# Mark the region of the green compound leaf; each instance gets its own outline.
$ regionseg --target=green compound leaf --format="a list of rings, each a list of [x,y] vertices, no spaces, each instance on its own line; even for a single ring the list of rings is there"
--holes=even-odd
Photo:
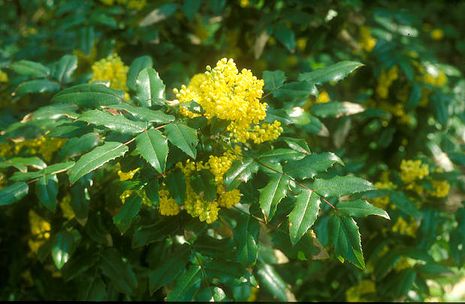
[[[337,257],[342,261],[347,260],[359,268],[364,270],[365,266],[361,244],[361,239],[359,229],[353,218],[345,216],[339,217],[341,216],[332,215],[329,220],[329,226],[330,242],[334,247],[334,251]]]
[[[168,175],[165,180],[167,186],[171,196],[172,196],[179,205],[183,204],[186,198],[186,185],[185,176],[182,171],[178,168],[177,168]]]
[[[283,85],[279,88],[273,91],[272,94],[275,98],[285,101],[292,102],[301,102],[307,99],[310,94],[316,94],[316,89],[315,85],[309,82],[303,81],[297,82],[290,82]]]
[[[253,266],[257,262],[258,256],[258,242],[260,231],[260,226],[258,221],[254,218],[250,216],[241,214],[238,220],[238,224],[237,229],[234,230],[234,240],[237,245],[238,254],[237,258],[240,263],[245,266]]]
[[[35,93],[56,92],[60,89],[60,85],[56,82],[44,79],[39,79],[35,80],[32,80],[21,83],[16,89],[15,92],[16,95],[21,96],[28,94]]]
[[[302,237],[313,225],[317,218],[320,207],[320,197],[316,193],[311,190],[307,189],[302,189],[302,191],[296,198],[296,203],[294,208],[289,215],[289,232],[291,241],[294,246]]]
[[[326,197],[329,196],[339,197],[345,195],[353,194],[366,191],[373,190],[375,189],[373,185],[369,182],[361,178],[353,176],[336,176],[330,179],[316,179],[312,185],[313,188],[317,193]]]
[[[42,169],[46,167],[47,165],[40,158],[36,157],[15,157],[10,159],[6,160],[0,162],[0,169],[4,168],[13,167],[14,167],[20,171],[24,171],[23,172],[27,171],[27,167],[32,167],[38,169]]]
[[[91,172],[100,167],[109,161],[122,156],[128,151],[128,147],[122,143],[116,142],[107,142],[101,146],[97,147],[91,151],[81,157],[76,163],[72,169],[68,171],[69,178],[72,185],[79,179],[83,176]]]
[[[100,106],[111,105],[123,102],[123,92],[119,91],[109,88],[102,84],[92,83],[90,84],[82,84],[71,87],[63,90],[58,93],[52,98],[52,102],[61,103],[69,103],[76,104],[83,107],[92,107],[94,108]]]
[[[10,205],[11,204],[16,202],[20,200],[28,194],[28,190],[29,190],[28,184],[27,184],[23,182],[18,182],[4,188],[0,189],[0,206]]]
[[[260,155],[259,158],[260,161],[273,162],[279,162],[289,160],[295,160],[302,159],[305,155],[304,153],[297,151],[293,149],[281,148],[277,148],[272,150],[271,150]]]
[[[278,205],[283,198],[286,197],[288,190],[289,179],[286,175],[282,174],[274,174],[271,178],[267,185],[263,188],[259,190],[260,194],[259,199],[259,203],[265,217],[269,221],[273,217]]]
[[[127,85],[129,89],[135,91],[137,87],[136,86],[136,80],[140,72],[146,68],[151,68],[153,65],[153,61],[151,57],[149,56],[142,56],[135,59],[134,59],[129,68],[127,79]]]
[[[286,283],[272,265],[260,263],[258,266],[257,274],[259,281],[263,286],[272,296],[275,300],[283,302],[289,302],[288,294],[291,294],[289,289]]]
[[[320,84],[331,81],[338,81],[344,78],[351,73],[365,64],[353,61],[342,61],[324,68],[318,69],[314,71],[300,74],[298,78],[299,81],[307,81],[313,84]]]
[[[156,71],[152,68],[145,68],[138,74],[136,82],[136,93],[137,99],[142,106],[146,107],[150,107],[154,104],[163,104],[165,96],[165,85],[161,79]]]
[[[119,253],[116,249],[112,248],[107,248],[102,252],[100,261],[101,261],[99,265],[101,269],[103,274],[110,280],[115,289],[119,292],[126,294],[131,294],[137,286],[137,278],[130,264],[124,261]]]
[[[277,71],[264,71],[263,74],[263,78],[265,83],[264,87],[265,91],[273,91],[280,88],[284,83],[286,79],[285,73],[284,72],[280,70],[275,70]]]
[[[184,270],[188,261],[190,255],[189,246],[184,246],[179,248],[170,256],[154,269],[149,272],[149,290],[151,294],[167,284],[168,284],[175,280]]]
[[[68,140],[59,151],[60,158],[67,158],[74,157],[87,152],[91,149],[98,145],[99,141],[99,135],[96,133],[89,133],[79,137],[75,137]]]
[[[338,163],[344,165],[342,161],[336,154],[329,152],[322,153],[316,154],[311,154],[307,156],[300,160],[294,161],[289,161],[284,167],[284,171],[291,176],[297,178],[301,179],[312,178],[318,174],[318,173],[326,171],[335,164]]]
[[[166,299],[168,301],[187,301],[191,300],[199,288],[201,283],[202,276],[201,271],[201,267],[198,265],[192,265],[186,272],[177,279],[174,287],[168,295]]]
[[[162,135],[162,133],[157,130],[151,129],[147,131],[140,134],[136,138],[136,143],[137,147],[136,150],[157,172],[162,173],[165,171],[166,162],[169,150],[168,147],[168,142],[166,137]]]
[[[125,134],[137,134],[143,132],[147,128],[147,124],[143,122],[135,121],[130,120],[121,115],[113,115],[107,112],[102,111],[98,110],[88,110],[79,116],[78,120],[87,122],[87,123],[100,126],[103,126],[113,131]]]
[[[217,187],[214,176],[209,170],[202,170],[198,172],[191,175],[190,180],[193,190],[197,193],[201,195],[208,201],[214,201],[216,198]]]
[[[50,75],[50,69],[47,67],[39,63],[31,61],[25,60],[20,60],[10,65],[10,68],[18,74],[28,76],[39,78],[44,78]]]
[[[156,110],[152,110],[147,108],[137,107],[124,103],[120,103],[122,104],[112,105],[107,107],[110,108],[119,110],[123,110],[127,112],[135,118],[143,121],[160,124],[165,124],[174,121],[175,117],[171,115],[165,114],[164,112]]]
[[[238,161],[233,162],[231,168],[225,173],[224,177],[224,181],[227,191],[237,188],[243,181],[245,183],[251,178],[252,174],[256,173],[259,167],[257,163],[251,158],[245,158],[245,159]]]
[[[374,215],[379,216],[385,218],[389,220],[390,218],[387,212],[382,209],[376,207],[366,201],[367,200],[358,199],[357,200],[347,201],[340,202],[336,207],[343,214],[348,216],[357,217],[365,217],[369,215]]]
[[[75,248],[75,243],[76,239],[74,235],[70,232],[66,231],[62,231],[57,233],[52,244],[51,251],[51,255],[55,265],[59,270],[67,263],[71,255]]]
[[[53,65],[51,71],[51,75],[60,82],[62,83],[66,83],[70,82],[73,72],[77,69],[78,61],[77,57],[73,55],[64,55],[62,58]]]
[[[166,134],[170,142],[191,157],[195,159],[197,151],[196,148],[198,141],[197,131],[196,130],[185,125],[180,123],[171,123],[165,127]]]
[[[40,203],[45,207],[52,212],[55,212],[57,203],[58,187],[58,180],[56,175],[44,175],[40,177],[35,186],[35,193],[38,198]]]
[[[140,196],[136,194],[133,194],[127,199],[118,213],[113,218],[113,222],[118,229],[123,235],[127,231],[138,214],[141,208],[142,204],[142,200]]]

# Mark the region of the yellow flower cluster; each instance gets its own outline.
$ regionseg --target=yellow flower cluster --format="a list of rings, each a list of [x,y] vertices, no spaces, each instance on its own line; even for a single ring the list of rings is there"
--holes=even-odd
[[[432,39],[437,41],[442,40],[442,39],[444,35],[444,33],[442,29],[437,28],[433,30],[432,30],[430,34]]]
[[[450,189],[450,184],[445,180],[437,181],[439,180],[433,180],[432,182],[433,190],[430,194],[433,196],[440,198],[446,197],[449,193]]]
[[[367,52],[371,52],[374,47],[375,47],[377,40],[371,35],[370,30],[368,27],[362,26],[360,29],[360,45],[363,50]]]
[[[245,8],[249,6],[250,5],[250,1],[248,0],[239,0],[239,3],[242,8]]]
[[[380,181],[375,183],[375,185],[376,189],[383,190],[392,190],[396,188],[396,185],[389,180],[387,176],[388,175],[383,175],[382,180]],[[388,196],[381,196],[383,197],[378,197],[373,199],[373,201],[374,205],[385,210],[388,205],[390,201]]]
[[[159,210],[160,214],[166,216],[171,216],[176,215],[180,212],[180,208],[179,206],[174,199],[170,197],[169,191],[163,189],[159,191],[159,199],[160,197]]]
[[[181,105],[180,110],[181,114],[191,118],[201,115],[188,110],[185,106],[192,101],[196,102],[203,108],[204,112],[202,115],[208,119],[217,118],[230,122],[227,129],[231,134],[234,141],[244,143],[249,140],[255,143],[260,143],[276,139],[281,134],[282,130],[280,123],[276,121],[271,124],[259,124],[266,118],[266,110],[267,104],[260,102],[263,92],[264,81],[254,76],[251,71],[247,69],[243,69],[239,72],[233,60],[224,58],[217,62],[216,67],[212,68],[208,65],[204,74],[199,74],[194,76],[187,87],[183,85],[180,90],[174,88],[174,92]]]
[[[36,253],[40,247],[46,240],[50,238],[51,226],[49,222],[44,219],[31,209],[28,215],[29,215],[30,231],[31,229],[32,238],[28,240],[28,244],[32,252]]]
[[[415,237],[418,226],[417,222],[415,221],[409,223],[401,217],[399,217],[394,225],[393,224],[392,230],[393,232],[397,232],[401,234],[410,236]]]
[[[116,4],[123,5],[127,7],[128,9],[139,10],[140,10],[145,7],[146,3],[146,0],[100,0],[102,3],[108,6],[110,6]]]
[[[321,91],[318,96],[316,100],[316,103],[326,103],[330,101],[330,97],[328,93],[325,91]]]
[[[139,168],[137,168],[128,172],[124,172],[120,170],[119,169],[117,173],[120,179],[120,181],[125,181],[133,179],[134,175],[141,169]]]
[[[415,260],[412,259],[407,257],[401,257],[397,262],[395,265],[395,269],[398,273],[399,272],[405,269],[413,267],[416,263],[415,264]]]
[[[18,154],[22,149],[26,149],[26,153],[33,155],[41,155],[46,162],[48,162],[51,160],[54,153],[61,148],[66,141],[66,139],[58,138],[50,138],[43,136],[38,137],[38,138],[15,142],[14,149],[14,155]],[[4,152],[0,152],[0,156],[1,154]]]
[[[401,173],[400,171],[401,178],[403,182],[408,184],[424,178],[429,175],[429,169],[427,164],[422,164],[421,160],[402,160],[400,167]]]
[[[357,285],[353,286],[346,291],[346,300],[349,302],[360,302],[364,300],[363,294],[364,295],[377,292],[376,291],[376,287],[373,281],[367,280],[361,280]]]
[[[127,79],[128,66],[125,65],[117,54],[112,54],[105,58],[104,58],[96,62],[92,65],[92,70],[93,74],[91,80],[92,81],[110,81],[110,87],[114,89],[126,91],[128,90],[126,85]]]
[[[376,92],[379,97],[382,98],[387,98],[387,97],[389,93],[389,89],[392,84],[398,77],[398,66],[394,66],[387,71],[387,72],[383,70],[380,75],[378,80],[378,84],[376,88]]]
[[[144,190],[136,190],[128,189],[124,191],[123,191],[119,198],[121,199],[122,204],[125,204],[126,200],[132,195],[135,193],[142,199],[142,204],[149,206],[151,205],[151,202],[146,193]]]
[[[8,80],[8,75],[3,71],[0,70],[0,83],[4,82],[2,83],[4,83],[8,82],[9,78]]]
[[[69,193],[65,195],[59,204],[62,211],[63,216],[68,220],[70,220],[75,217],[75,214],[71,206],[71,197]]]
[[[205,162],[203,161],[194,162],[189,159],[184,163],[177,163],[176,167],[180,168],[184,174],[186,179],[186,199],[184,203],[184,210],[193,217],[197,217],[202,221],[209,223],[216,221],[220,207],[229,208],[237,204],[240,200],[241,194],[239,190],[235,189],[231,191],[226,191],[223,182],[224,175],[231,166],[233,161],[240,156],[240,148],[236,146],[235,150],[229,150],[219,156],[210,155],[209,160]],[[203,195],[195,192],[191,185],[190,178],[193,173],[202,170],[209,170],[214,176],[216,184],[217,199],[213,201],[207,201]],[[180,208],[173,199],[169,196],[169,192],[165,190],[159,190],[160,202],[160,214],[165,215],[175,215],[179,213]]]

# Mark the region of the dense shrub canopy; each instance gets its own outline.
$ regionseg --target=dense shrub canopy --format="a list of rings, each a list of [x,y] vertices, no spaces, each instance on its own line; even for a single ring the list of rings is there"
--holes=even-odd
[[[135,0],[52,0],[0,1],[0,300],[58,300],[287,301],[464,300],[465,294],[453,286],[464,278],[465,250],[465,152],[464,2],[329,1],[201,0],[157,1]]]

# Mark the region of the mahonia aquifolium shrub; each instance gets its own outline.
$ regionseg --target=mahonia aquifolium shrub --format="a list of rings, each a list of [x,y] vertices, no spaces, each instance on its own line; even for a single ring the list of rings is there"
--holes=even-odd
[[[354,1],[328,2],[239,0],[235,1],[167,1],[115,0],[71,1],[0,1],[4,15],[0,22],[0,242],[1,254],[0,299],[111,300],[270,300],[291,301],[461,300],[463,296],[452,287],[462,279],[465,261],[464,162],[465,82],[463,75],[463,4],[435,3],[358,2]]]

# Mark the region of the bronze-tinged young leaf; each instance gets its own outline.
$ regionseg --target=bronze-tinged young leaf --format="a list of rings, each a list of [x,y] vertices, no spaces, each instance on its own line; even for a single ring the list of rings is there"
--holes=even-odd
[[[379,216],[385,218],[389,220],[390,218],[388,214],[385,210],[378,208],[369,203],[366,200],[358,199],[357,200],[345,201],[339,203],[336,207],[341,213],[348,216],[357,217],[365,217],[369,215],[374,215]]]
[[[116,142],[107,142],[102,145],[83,155],[76,163],[72,169],[68,171],[69,178],[72,185],[79,179],[83,176],[89,173],[100,167],[111,160],[122,156],[128,151],[128,147],[122,143]]]
[[[369,182],[361,178],[353,176],[336,176],[330,179],[315,179],[315,180],[311,187],[319,194],[323,196],[329,196],[340,197],[340,196],[358,193],[375,189],[373,185]]]
[[[347,260],[359,268],[364,270],[365,265],[361,243],[361,239],[359,229],[352,217],[332,215],[329,220],[329,228],[330,240],[334,248],[336,256],[343,261]]]
[[[321,84],[330,81],[338,81],[344,78],[355,70],[363,65],[362,63],[353,61],[342,61],[324,68],[318,69],[314,71],[300,74],[298,78],[299,81],[307,81],[313,84]]]
[[[292,177],[302,179],[311,178],[315,177],[318,173],[323,172],[327,170],[335,164],[338,163],[344,165],[342,161],[336,154],[329,152],[325,152],[317,154],[315,153],[307,156],[300,160],[294,161],[289,161],[284,167],[284,171]]]
[[[122,115],[113,115],[107,112],[98,110],[88,110],[79,116],[78,120],[87,122],[87,123],[100,126],[103,126],[113,131],[125,134],[137,134],[142,132],[148,127],[147,123],[142,122],[138,121],[133,121],[126,118]]]
[[[302,237],[313,225],[317,219],[321,201],[319,196],[311,190],[307,189],[302,189],[302,191],[296,198],[296,203],[294,208],[289,215],[289,233],[292,244],[294,245],[299,242]]]
[[[137,147],[136,150],[157,172],[162,173],[165,171],[166,162],[168,154],[168,143],[167,138],[162,135],[158,130],[150,129],[149,130],[140,134],[136,138],[136,143]]]
[[[256,173],[259,167],[257,163],[251,158],[244,158],[246,159],[234,161],[232,165],[229,170],[225,173],[224,177],[224,181],[227,192],[237,187],[243,182],[245,183],[251,178],[252,174]]]
[[[288,190],[289,179],[286,175],[282,174],[274,174],[271,178],[267,185],[263,188],[259,190],[260,194],[259,199],[259,203],[265,217],[267,221],[271,220],[275,213],[278,205],[283,198],[286,197]]]
[[[16,202],[20,200],[28,194],[28,190],[29,190],[28,184],[27,184],[23,182],[18,182],[0,189],[0,206],[10,205],[11,204]]]
[[[196,147],[198,143],[197,131],[195,129],[191,128],[186,125],[179,123],[171,123],[165,127],[165,131],[169,141],[175,146],[182,150],[184,152],[191,157],[195,159],[197,151]]]

